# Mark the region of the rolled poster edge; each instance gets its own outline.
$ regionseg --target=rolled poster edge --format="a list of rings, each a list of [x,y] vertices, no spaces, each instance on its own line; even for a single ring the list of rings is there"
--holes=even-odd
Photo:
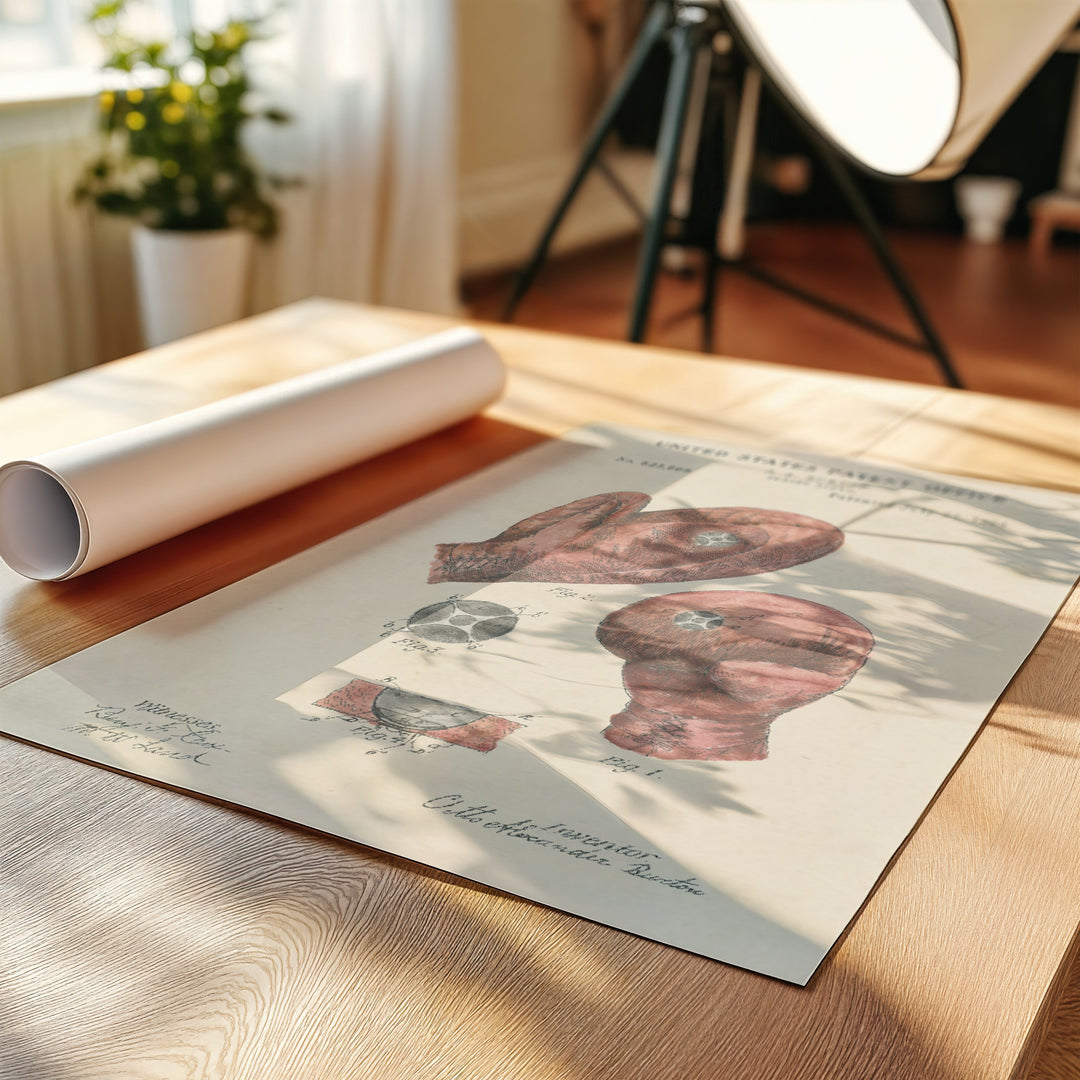
[[[239,509],[420,438],[474,415],[501,395],[506,372],[495,350],[477,331],[460,327],[264,386],[138,426],[0,466],[0,556],[14,571],[33,580],[60,581],[72,578]]]

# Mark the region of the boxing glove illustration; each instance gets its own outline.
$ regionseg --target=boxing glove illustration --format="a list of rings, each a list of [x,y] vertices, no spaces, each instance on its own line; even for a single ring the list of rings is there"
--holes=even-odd
[[[432,698],[396,687],[357,678],[314,703],[376,726],[395,729],[403,733],[424,735],[484,753],[492,751],[504,737],[523,725],[467,706]]]
[[[616,492],[591,496],[535,514],[485,541],[437,544],[428,582],[528,581],[603,584],[674,582],[743,576],[781,569],[816,559],[837,549],[843,542],[843,532],[829,523],[792,512],[744,507],[690,508],[644,511],[650,496],[639,492]]]
[[[621,748],[654,758],[678,760],[759,760],[767,757],[770,725],[776,717],[841,689],[863,665],[875,642],[870,631],[858,621],[830,607],[787,596],[758,592],[700,591],[647,598],[613,612],[598,625],[597,638],[604,648],[624,660],[623,681],[629,700],[623,710],[612,717],[603,737]]]

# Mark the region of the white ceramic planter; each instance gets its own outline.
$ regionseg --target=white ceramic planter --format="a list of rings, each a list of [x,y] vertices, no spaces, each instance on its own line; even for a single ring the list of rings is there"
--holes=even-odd
[[[132,246],[137,290],[146,345],[155,346],[241,318],[245,313],[253,238],[248,230],[232,229],[193,232],[150,229],[137,225],[132,231]]]

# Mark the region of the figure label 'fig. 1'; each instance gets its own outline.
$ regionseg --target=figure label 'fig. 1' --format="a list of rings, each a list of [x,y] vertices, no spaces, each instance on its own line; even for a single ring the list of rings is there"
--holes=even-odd
[[[602,734],[613,744],[649,757],[673,760],[759,760],[767,757],[770,724],[777,716],[841,689],[864,663],[875,642],[871,632],[858,621],[830,607],[787,596],[766,593],[700,591],[652,597],[621,608],[602,620],[596,637],[608,651],[625,660],[622,679],[630,700]]]
[[[841,530],[821,520],[790,512],[746,507],[690,508],[644,511],[650,496],[639,492],[616,492],[588,497],[529,516],[491,539],[475,542],[438,544],[428,579],[429,583],[523,581],[608,584],[675,582],[744,576],[777,570],[814,560],[837,549],[844,542]]]

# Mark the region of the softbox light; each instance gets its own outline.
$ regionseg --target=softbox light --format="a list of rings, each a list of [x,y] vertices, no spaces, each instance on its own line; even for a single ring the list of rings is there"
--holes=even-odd
[[[886,176],[939,180],[958,171],[999,116],[1075,23],[1080,6],[1075,0],[726,0],[725,9],[752,56],[784,95],[818,131],[860,165]]]

